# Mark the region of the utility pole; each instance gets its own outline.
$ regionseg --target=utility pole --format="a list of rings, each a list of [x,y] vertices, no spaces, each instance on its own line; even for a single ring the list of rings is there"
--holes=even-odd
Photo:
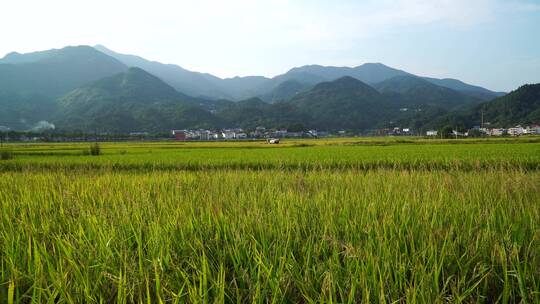
[[[483,130],[484,126],[484,112],[485,111],[481,110],[481,127]]]

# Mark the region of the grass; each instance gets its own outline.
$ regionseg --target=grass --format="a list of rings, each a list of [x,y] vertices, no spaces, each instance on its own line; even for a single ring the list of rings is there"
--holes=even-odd
[[[519,140],[508,143],[477,141],[469,144],[390,142],[381,139],[360,143],[355,138],[336,141],[307,141],[271,147],[257,143],[176,144],[172,143],[101,144],[103,155],[96,157],[80,155],[81,145],[12,145],[16,158],[0,164],[0,302],[56,302],[79,303],[105,302],[240,303],[246,302],[331,303],[386,302],[428,303],[465,302],[536,303],[540,301],[540,143]]]

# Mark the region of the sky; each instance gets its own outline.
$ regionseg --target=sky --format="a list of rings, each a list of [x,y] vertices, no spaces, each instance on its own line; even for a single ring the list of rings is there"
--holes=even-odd
[[[16,0],[4,0],[0,5],[0,57],[14,50],[21,53],[73,45],[92,45],[101,44],[117,52],[137,55],[164,63],[174,63],[190,70],[209,73],[222,77],[261,75],[269,77],[284,73],[292,67],[310,64],[341,66],[355,66],[368,62],[378,62],[419,75],[443,78],[455,78],[498,91],[511,91],[524,83],[540,83],[540,0],[337,0],[331,1],[309,0],[155,0],[149,1],[129,0]]]

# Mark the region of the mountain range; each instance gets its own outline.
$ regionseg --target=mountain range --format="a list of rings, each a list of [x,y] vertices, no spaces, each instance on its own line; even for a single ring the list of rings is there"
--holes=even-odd
[[[141,68],[157,76],[178,90],[192,96],[215,99],[223,99],[240,100],[256,96],[266,101],[272,101],[285,100],[291,97],[297,92],[308,88],[320,82],[331,81],[346,76],[350,76],[371,85],[397,76],[412,76],[412,74],[377,63],[367,63],[353,68],[311,65],[294,68],[283,74],[270,78],[259,76],[237,77],[224,79],[208,74],[189,71],[177,65],[167,64],[147,60],[137,56],[121,54],[110,50],[101,45],[96,45],[96,49],[118,60],[128,66]],[[500,96],[505,93],[491,91],[477,86],[467,84],[455,79],[440,79],[424,77],[426,80],[440,86],[445,87],[486,100]],[[282,83],[293,80],[298,90],[291,90],[289,94],[284,93]]]
[[[137,131],[161,132],[176,128],[267,127],[286,127],[294,125],[327,130],[347,129],[360,130],[396,126],[420,128],[451,122],[471,123],[478,118],[472,114],[481,111],[493,116],[493,123],[508,124],[516,122],[537,122],[538,104],[535,86],[525,86],[508,95],[465,83],[458,80],[421,77],[377,63],[368,63],[355,67],[328,67],[313,65],[294,68],[283,74],[272,78],[257,76],[223,79],[209,74],[193,72],[172,64],[164,64],[133,55],[120,54],[99,45],[94,47],[80,46],[23,54],[11,53],[0,59],[0,125],[19,130],[30,129],[41,121],[49,121],[64,130],[124,132]]]

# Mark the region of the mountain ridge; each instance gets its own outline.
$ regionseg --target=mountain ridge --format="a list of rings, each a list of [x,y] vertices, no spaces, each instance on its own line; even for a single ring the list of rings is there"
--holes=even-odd
[[[175,65],[149,61],[141,57],[116,53],[102,47],[103,51],[87,46],[75,46],[23,54],[11,53],[0,60],[0,88],[0,124],[17,129],[28,129],[40,120],[50,120],[63,129],[101,129],[113,132],[126,132],[144,129],[153,132],[162,132],[172,128],[200,128],[239,127],[253,128],[260,125],[270,127],[302,126],[317,129],[339,130],[343,129],[362,130],[399,126],[418,128],[444,122],[444,117],[457,117],[482,104],[486,94],[496,93],[453,79],[441,79],[422,77],[378,63],[368,63],[355,67],[327,67],[319,65],[296,67],[273,78],[259,76],[237,77],[223,79],[204,73],[192,72]],[[206,88],[214,97],[200,95],[192,96],[174,86],[166,78],[174,78],[179,75],[188,75],[197,85]],[[537,118],[519,109],[520,99],[512,99],[511,104],[497,106],[501,108],[511,108],[519,112],[502,111],[497,121],[533,121]],[[133,65],[141,65],[161,71],[160,76],[142,67],[129,67]],[[532,107],[523,106],[528,112],[536,113],[536,104]],[[222,95],[234,96],[239,99],[217,97]],[[105,50],[118,58],[106,55]],[[179,81],[185,85],[190,84],[184,80]]]
[[[97,129],[118,132],[127,132],[140,129],[158,132],[177,127],[200,126],[212,126],[217,119],[209,112],[203,109],[194,102],[191,97],[179,92],[155,76],[139,68],[132,67],[125,72],[108,77],[83,86],[70,92],[59,100],[60,109],[57,113],[55,122],[61,127],[68,129]]]
[[[374,84],[396,76],[414,75],[405,71],[387,66],[381,63],[366,63],[353,67],[322,66],[314,64],[294,67],[282,74],[269,78],[261,76],[254,76],[222,78],[207,73],[193,72],[176,65],[162,64],[156,61],[149,61],[139,56],[119,54],[112,51],[101,45],[97,45],[95,48],[122,61],[129,66],[138,66],[158,76],[181,92],[197,97],[217,99],[223,98],[227,99],[240,100],[256,96],[269,101],[268,96],[274,95],[273,90],[279,90],[279,85],[283,82],[293,80],[303,84],[307,87],[321,82],[330,81],[346,76],[351,76],[368,84]],[[484,100],[488,100],[500,96],[501,92],[494,92],[478,86],[470,85],[456,79],[440,79],[428,77],[421,77],[435,84],[456,90]],[[167,66],[171,69],[177,69],[177,78],[187,77],[184,84],[177,80],[171,80],[174,71],[170,71],[165,74],[158,65]],[[291,98],[291,95],[284,96],[278,92],[281,98]],[[149,69],[148,62],[152,63],[154,67]],[[192,84],[198,81],[205,85]],[[137,58],[138,63],[134,63],[133,58]],[[187,88],[186,83],[190,84],[192,88]],[[200,86],[206,86],[202,90]]]

